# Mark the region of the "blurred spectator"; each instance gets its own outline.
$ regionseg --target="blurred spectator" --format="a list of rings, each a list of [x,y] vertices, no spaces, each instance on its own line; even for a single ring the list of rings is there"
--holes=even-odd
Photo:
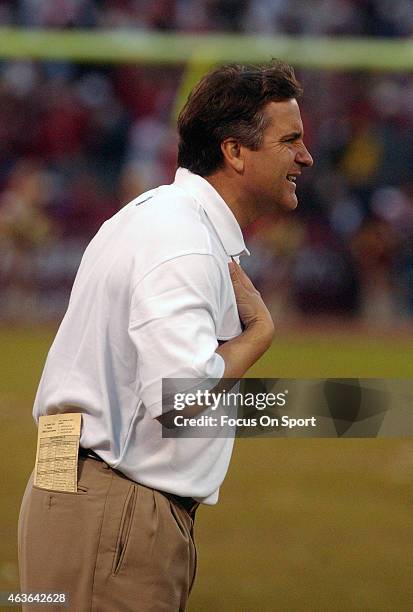
[[[394,260],[396,247],[396,236],[390,225],[380,218],[373,217],[366,220],[353,237],[351,243],[351,248],[360,276],[362,285],[361,306],[361,314],[368,321],[384,322],[392,319],[395,284],[392,279],[392,265]]]
[[[321,314],[350,315],[358,313],[359,299],[359,292],[358,279],[348,251],[337,239],[327,224],[321,218],[308,224],[305,238],[301,247],[297,252],[292,272],[292,284],[295,300],[300,310],[305,314]]]
[[[9,303],[16,306],[23,304],[35,294],[37,287],[32,265],[33,254],[39,246],[47,243],[51,236],[52,230],[52,224],[46,213],[46,207],[49,199],[53,193],[53,179],[41,162],[27,159],[17,163],[11,173],[3,191],[0,195],[0,285],[3,290],[0,295],[0,306],[5,298],[6,289],[8,293]]]

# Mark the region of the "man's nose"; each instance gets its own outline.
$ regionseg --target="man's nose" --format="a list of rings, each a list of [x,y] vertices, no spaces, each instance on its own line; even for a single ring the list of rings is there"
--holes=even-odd
[[[313,159],[311,155],[305,145],[304,146],[304,143],[302,147],[298,153],[296,158],[297,162],[304,166],[309,167],[313,166]]]

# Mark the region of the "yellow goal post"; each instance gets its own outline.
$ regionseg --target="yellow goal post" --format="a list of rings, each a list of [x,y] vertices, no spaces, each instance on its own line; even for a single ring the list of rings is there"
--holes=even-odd
[[[214,34],[162,33],[137,30],[72,30],[28,29],[4,27],[0,29],[0,60],[25,59],[44,61],[67,61],[85,63],[139,63],[161,65],[185,65],[186,69],[176,100],[175,113],[181,106],[190,88],[206,70],[217,64],[231,62],[249,62],[254,63],[267,62],[274,57],[283,59],[298,68],[344,71],[410,72],[413,68],[413,40],[406,38],[401,39],[338,37],[319,37],[274,35],[270,36],[230,34]]]

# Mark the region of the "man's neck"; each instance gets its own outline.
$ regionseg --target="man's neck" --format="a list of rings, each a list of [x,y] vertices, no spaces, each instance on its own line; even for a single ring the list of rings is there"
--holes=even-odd
[[[213,175],[202,177],[209,182],[224,200],[234,215],[241,228],[242,228],[253,221],[255,217],[251,213],[250,207],[243,199],[241,195],[241,191],[238,186],[237,177],[232,176],[224,170],[216,172]]]

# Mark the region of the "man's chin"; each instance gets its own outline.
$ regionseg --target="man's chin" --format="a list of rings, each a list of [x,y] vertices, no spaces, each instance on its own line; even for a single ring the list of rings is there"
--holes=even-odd
[[[296,209],[298,205],[298,201],[297,196],[294,194],[283,200],[279,203],[279,207],[284,210],[287,211],[291,211]]]

